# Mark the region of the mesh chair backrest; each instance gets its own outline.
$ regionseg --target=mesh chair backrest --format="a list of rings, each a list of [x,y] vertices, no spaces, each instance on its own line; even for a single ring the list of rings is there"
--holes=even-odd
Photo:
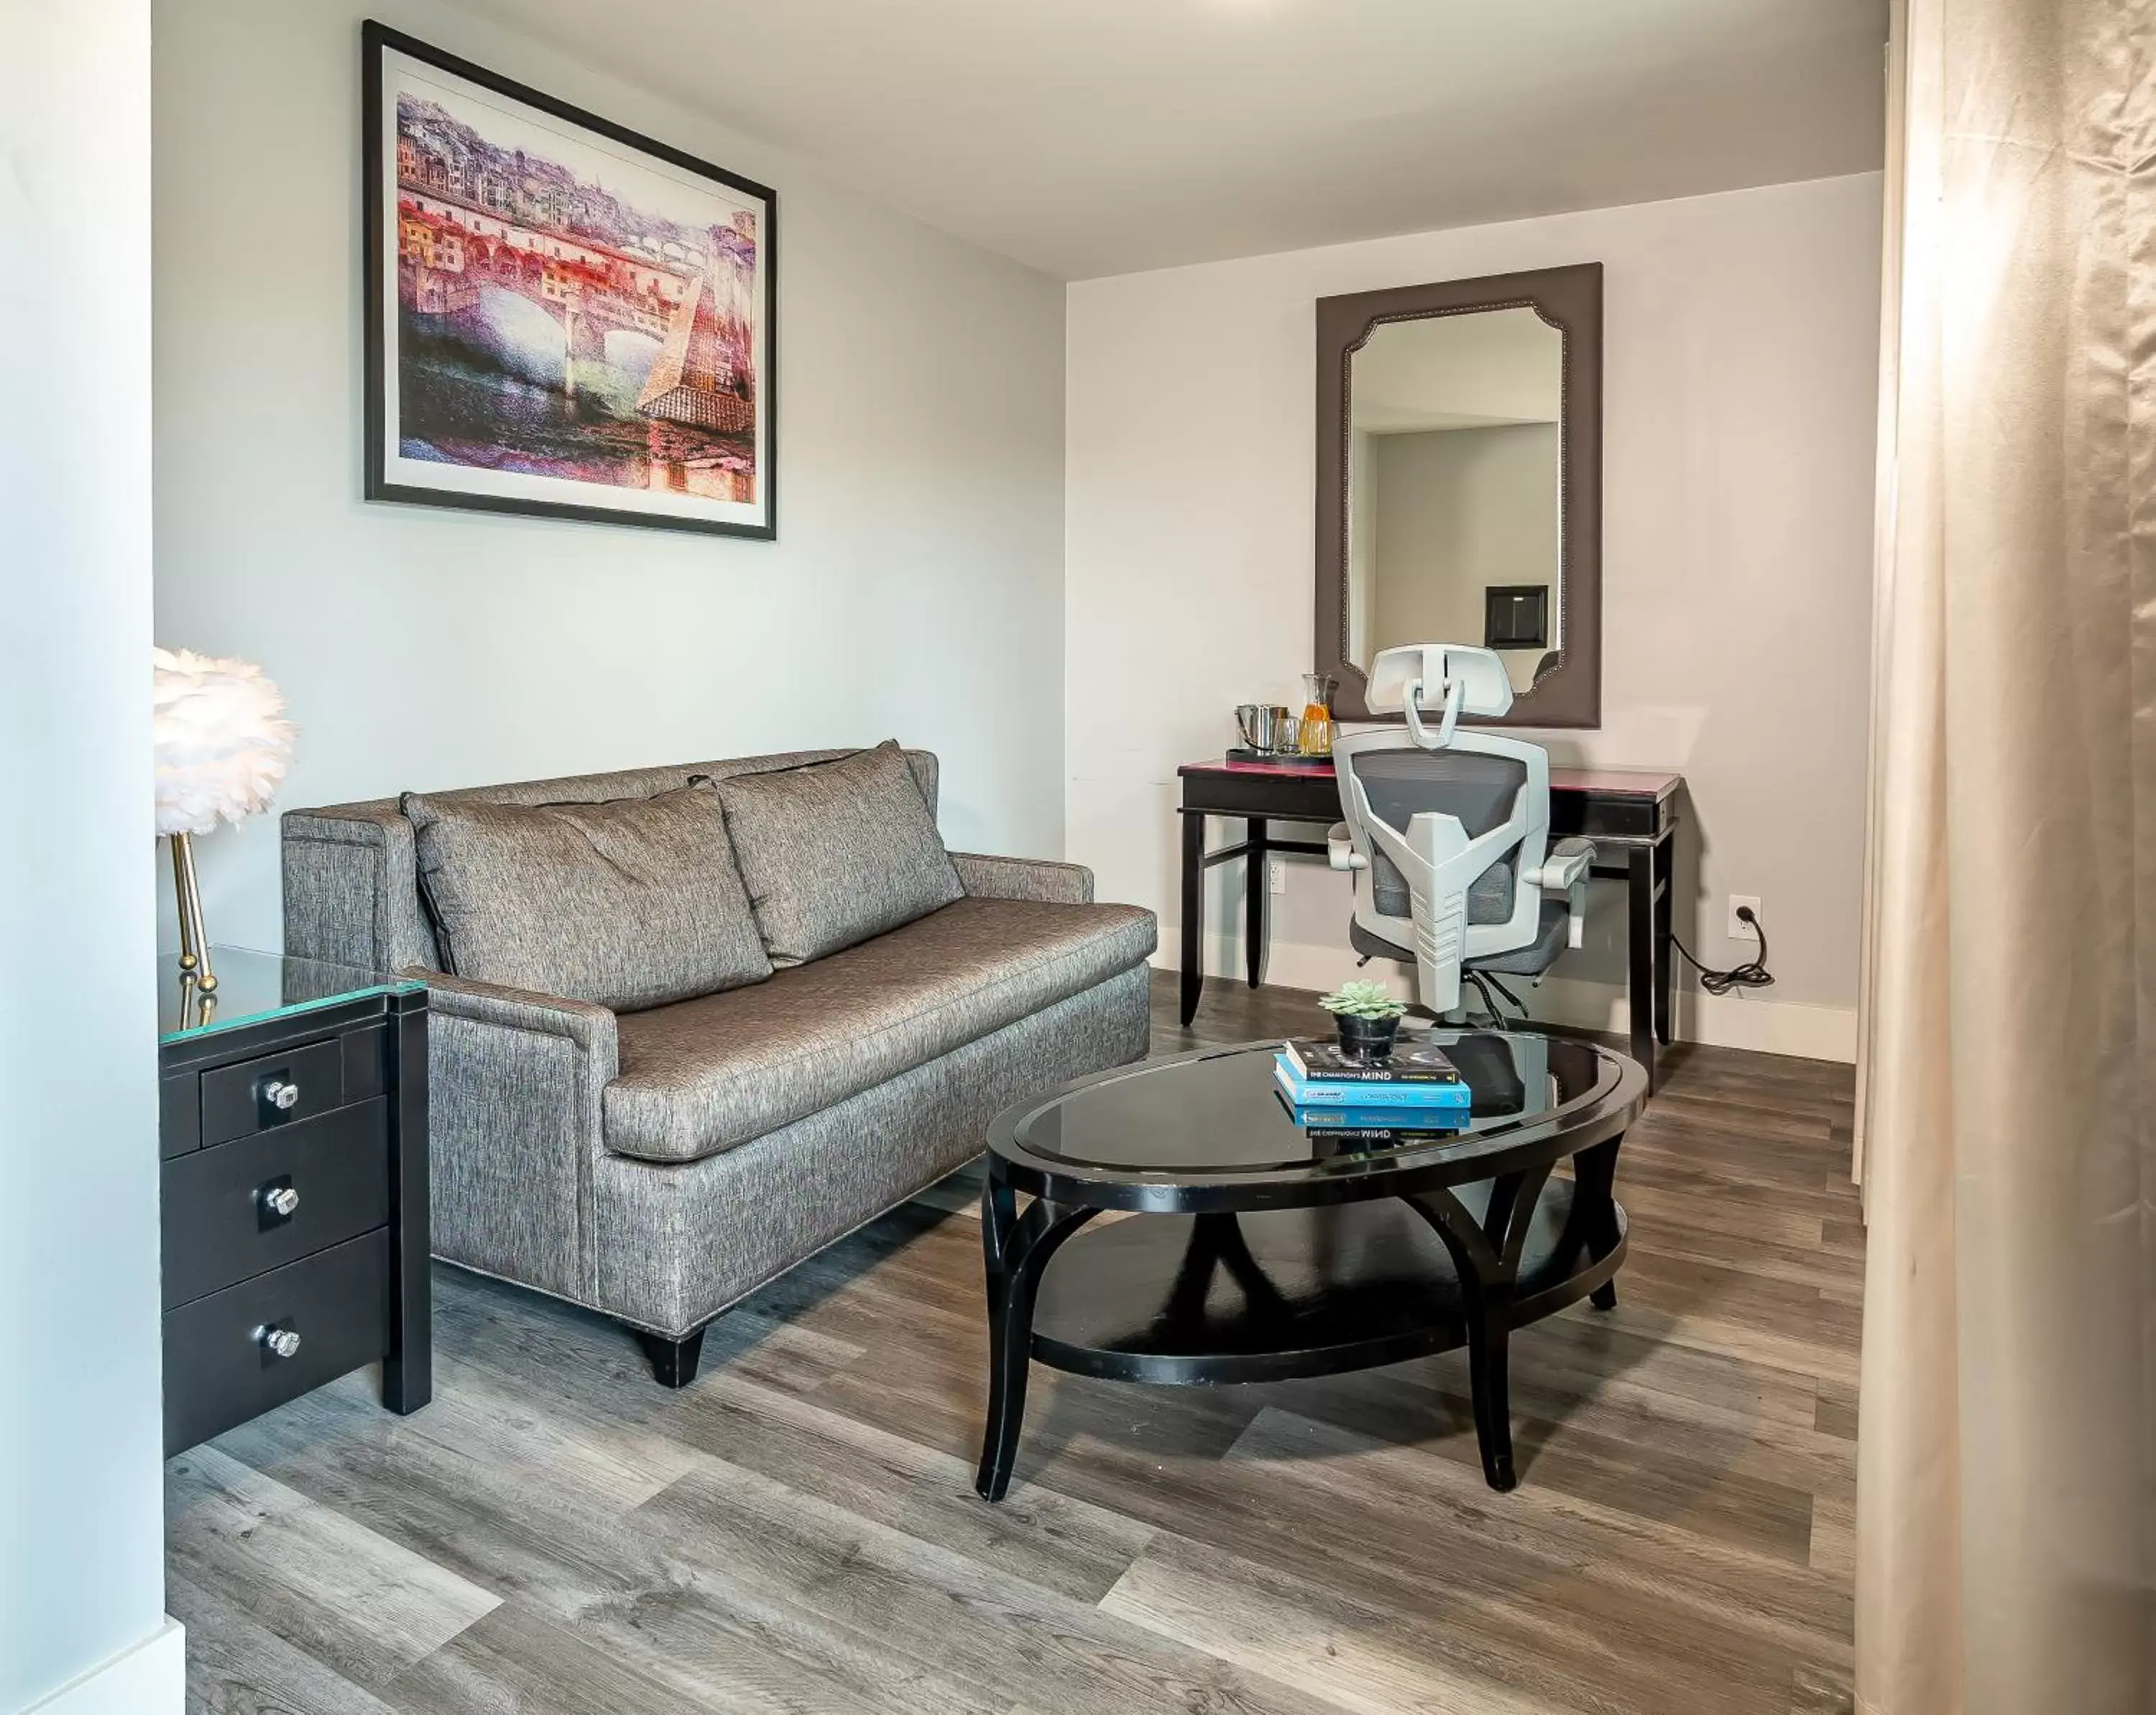
[[[1471,883],[1467,894],[1467,921],[1472,924],[1509,922],[1514,911],[1516,880],[1513,863],[1502,859],[1495,862]],[[1382,915],[1404,919],[1412,917],[1412,898],[1407,881],[1389,855],[1380,848],[1370,851],[1372,899],[1376,910]]]
[[[1481,837],[1507,820],[1528,775],[1526,763],[1515,757],[1450,750],[1399,749],[1368,752],[1352,758],[1349,766],[1374,816],[1404,834],[1413,815],[1433,812],[1458,818],[1470,838]]]
[[[1518,758],[1451,750],[1390,749],[1366,752],[1346,759],[1373,816],[1404,835],[1414,814],[1434,812],[1458,818],[1470,838],[1480,837],[1506,823],[1527,778],[1527,765]],[[1470,923],[1502,922],[1510,919],[1515,905],[1515,869],[1511,862],[1500,860],[1484,871],[1470,887],[1467,904]],[[1373,848],[1371,855],[1372,902],[1381,915],[1407,918],[1412,909],[1406,880],[1383,850]]]

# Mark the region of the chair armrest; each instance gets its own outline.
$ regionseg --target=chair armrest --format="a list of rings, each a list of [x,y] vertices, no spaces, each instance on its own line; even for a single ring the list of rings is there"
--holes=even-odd
[[[1540,868],[1522,877],[1524,881],[1548,891],[1568,891],[1585,879],[1594,857],[1594,847],[1584,840],[1572,838],[1558,841],[1550,847]]]
[[[1579,838],[1567,838],[1550,847],[1540,869],[1522,875],[1523,882],[1548,892],[1564,891],[1568,895],[1568,947],[1577,951],[1583,947],[1589,877],[1595,851],[1591,843]]]
[[[1368,860],[1354,854],[1349,828],[1345,822],[1332,824],[1327,832],[1327,855],[1329,866],[1335,870],[1347,871],[1368,868]]]
[[[1070,904],[1089,904],[1094,901],[1094,876],[1086,866],[1050,860],[1019,859],[991,855],[952,853],[951,857],[967,895],[972,897]]]

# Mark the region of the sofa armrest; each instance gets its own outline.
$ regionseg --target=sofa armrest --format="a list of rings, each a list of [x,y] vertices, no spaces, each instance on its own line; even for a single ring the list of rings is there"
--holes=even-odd
[[[591,1060],[594,1073],[603,1073],[602,1087],[618,1074],[618,1031],[615,1014],[605,1008],[592,1004],[412,967],[403,974],[424,979],[429,989],[429,1010],[435,1017],[456,1017],[485,1024],[567,1038]]]
[[[615,1014],[600,1006],[413,968],[429,985],[430,1119],[434,1254],[467,1266],[589,1302],[596,1274],[592,1183],[593,1163],[603,1148],[603,1094],[619,1071]]]
[[[1070,904],[1090,904],[1094,901],[1094,878],[1090,868],[1053,860],[1028,860],[988,855],[952,853],[952,859],[968,896],[974,897]]]
[[[286,811],[280,818],[285,951],[290,955],[372,970],[391,970],[432,961],[435,954],[417,922],[413,830],[393,804],[374,804]],[[403,914],[396,909],[399,899],[408,902]]]

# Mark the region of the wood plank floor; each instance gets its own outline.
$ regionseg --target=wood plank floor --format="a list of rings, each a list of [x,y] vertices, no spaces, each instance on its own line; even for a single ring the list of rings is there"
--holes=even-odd
[[[409,1420],[380,1412],[367,1375],[347,1379],[168,1463],[169,1610],[187,1627],[190,1710],[224,1715],[721,1711],[931,1715],[1331,1715],[1342,1711],[1809,1715],[1849,1708],[1861,1225],[1847,1173],[1852,1079],[1847,1068],[1727,1050],[1681,1047],[1618,1168],[1632,1240],[1614,1313],[1577,1308],[1516,1337],[1512,1364],[1521,1487],[1499,1497],[1481,1483],[1461,1353],[1344,1378],[1244,1389],[1141,1389],[1037,1369],[1013,1493],[994,1509],[971,1493],[985,1368],[973,1169],[779,1281],[712,1328],[699,1383],[678,1395],[655,1386],[628,1338],[599,1318],[447,1269],[437,1271],[438,1399]],[[1214,983],[1194,1030],[1175,1027],[1170,978],[1155,981],[1156,1050],[1319,1027],[1308,995]]]

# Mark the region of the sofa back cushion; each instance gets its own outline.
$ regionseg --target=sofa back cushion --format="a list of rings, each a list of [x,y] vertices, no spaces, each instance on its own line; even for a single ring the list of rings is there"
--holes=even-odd
[[[783,771],[734,777],[716,784],[741,870],[771,963],[782,968],[805,963],[897,927],[963,897],[963,887],[937,829],[933,814],[895,740],[837,761]]]
[[[286,809],[280,817],[287,944],[366,969],[439,968],[442,963],[417,884],[414,833],[395,797],[322,807]],[[652,797],[703,776],[715,779],[837,760],[855,752],[851,747],[693,761],[598,773],[449,789],[428,794],[436,803],[501,803],[530,805]],[[932,811],[937,802],[939,766],[932,752],[908,751],[908,763]]]
[[[413,827],[418,887],[432,918],[441,965],[449,973],[631,1011],[760,981],[772,971],[734,857],[719,796],[711,782],[701,781],[645,798],[524,805],[404,795],[401,809]]]

